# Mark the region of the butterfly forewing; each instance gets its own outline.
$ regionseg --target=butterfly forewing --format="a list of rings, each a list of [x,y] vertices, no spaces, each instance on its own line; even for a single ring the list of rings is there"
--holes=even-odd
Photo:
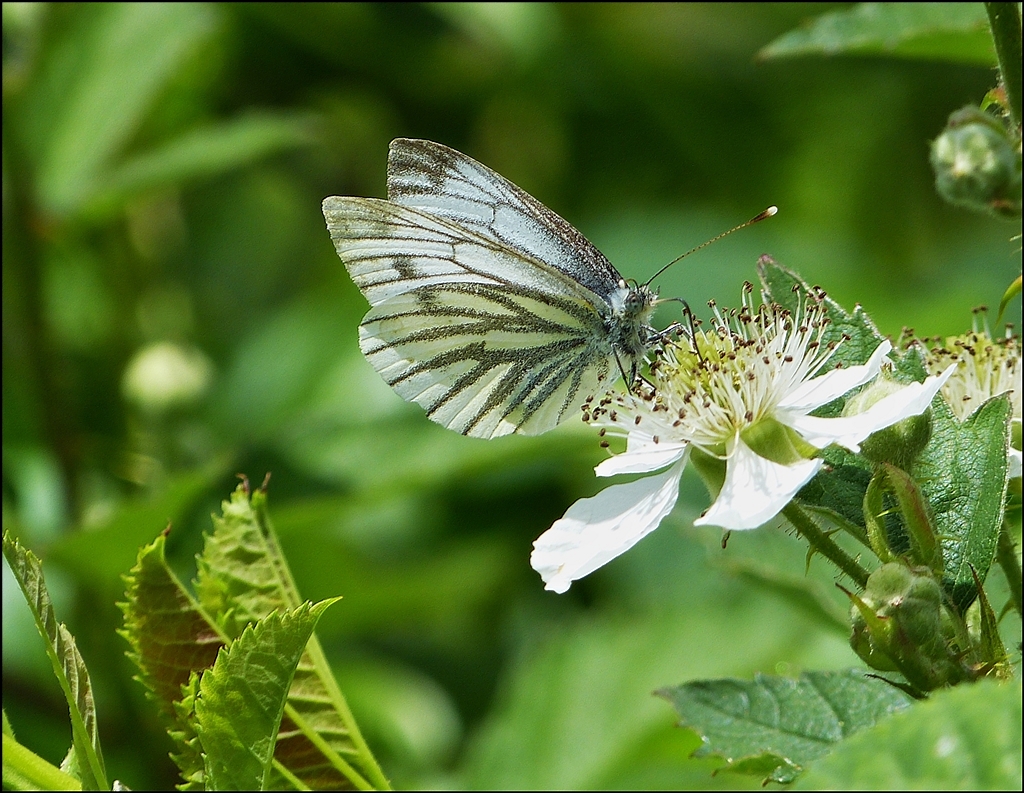
[[[390,145],[388,167],[388,201],[426,212],[473,231],[525,256],[546,263],[603,297],[618,286],[621,276],[602,253],[569,223],[517,186],[486,166],[449,147],[423,140],[397,139]]]
[[[458,282],[516,285],[526,290],[548,294],[569,294],[591,302],[602,299],[558,270],[528,255],[435,216],[378,199],[339,197],[328,197],[322,205],[337,252],[354,280],[372,306],[394,296],[426,285]]]
[[[337,252],[372,307],[360,326],[360,346],[366,358],[399,395],[424,407],[432,420],[469,436],[492,437],[509,433],[538,434],[553,427],[587,398],[604,390],[622,369],[613,344],[610,294],[622,289],[618,274],[604,256],[566,222],[498,174],[456,151],[428,141],[397,140],[391,145],[387,200],[331,197],[324,201],[324,212]]]

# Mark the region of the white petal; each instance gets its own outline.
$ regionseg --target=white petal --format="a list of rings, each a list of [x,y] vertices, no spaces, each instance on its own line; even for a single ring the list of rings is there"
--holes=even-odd
[[[864,384],[876,376],[892,347],[888,340],[883,340],[865,364],[832,370],[822,375],[803,382],[780,401],[779,407],[793,411],[806,413],[839,397],[856,387]]]
[[[685,463],[685,459],[663,473],[643,478],[633,482],[609,486],[593,497],[579,500],[534,543],[531,566],[541,574],[546,589],[561,593],[566,592],[572,582],[592,572],[624,552],[657,527],[663,518],[672,511],[678,496],[680,479]]]
[[[628,473],[645,473],[658,470],[681,459],[687,447],[687,442],[663,442],[655,443],[650,433],[634,430],[629,433],[626,451],[602,462],[594,469],[597,476],[609,476]]]
[[[796,430],[806,441],[819,448],[835,443],[854,452],[859,451],[859,444],[871,434],[910,416],[918,415],[928,408],[933,398],[955,369],[955,364],[950,366],[940,375],[929,377],[922,383],[911,383],[870,406],[866,411],[852,416],[829,418],[777,413],[776,418]]]
[[[822,465],[822,459],[812,459],[789,465],[775,463],[757,455],[740,439],[727,460],[726,478],[718,498],[703,516],[694,521],[694,525],[715,525],[731,530],[742,530],[756,528],[775,516],[816,473]]]

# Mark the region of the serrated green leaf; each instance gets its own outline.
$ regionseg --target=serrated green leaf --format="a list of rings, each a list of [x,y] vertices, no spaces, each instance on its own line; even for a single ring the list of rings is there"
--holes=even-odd
[[[1004,395],[989,400],[961,424],[940,396],[932,402],[932,437],[915,462],[913,473],[930,505],[933,514],[935,530],[941,541],[944,564],[944,586],[957,606],[964,611],[977,596],[972,566],[983,583],[994,558],[1002,523],[1006,487],[1007,457],[1010,405]]]
[[[320,616],[335,600],[306,604],[286,613],[275,612],[246,629],[229,647],[220,651],[214,666],[201,676],[199,696],[195,701],[197,729],[204,753],[207,780],[212,789],[263,790],[268,788],[277,737],[294,674]]]
[[[216,624],[204,613],[167,566],[164,553],[166,536],[162,533],[155,541],[140,551],[137,563],[126,577],[126,602],[119,605],[124,614],[124,628],[118,632],[132,645],[128,655],[140,669],[138,679],[172,725],[169,734],[177,746],[172,758],[181,770],[186,789],[203,789],[195,786],[202,779],[203,763],[195,735],[188,686],[198,684],[197,674],[212,666],[219,650],[227,641],[218,631]]]
[[[159,147],[131,158],[97,179],[93,194],[88,199],[88,211],[95,212],[111,206],[118,207],[131,197],[141,192],[171,185],[180,185],[199,178],[208,177],[249,163],[274,152],[304,144],[312,139],[310,119],[296,116],[261,114],[235,119],[189,131]]]
[[[213,515],[214,531],[205,537],[204,548],[199,557],[195,590],[200,603],[222,627],[228,637],[237,637],[246,626],[267,616],[274,610],[293,610],[302,602],[278,544],[267,520],[265,492],[258,490],[250,495],[245,485],[239,485],[229,500],[222,502],[222,515]]]
[[[820,339],[823,344],[835,343],[839,345],[829,362],[833,365],[839,364],[847,366],[864,364],[884,339],[868,316],[858,304],[851,313],[826,295],[824,299],[829,322]],[[779,264],[769,257],[763,256],[758,262],[757,268],[763,291],[773,301],[794,312],[798,310],[805,294],[813,288],[793,272]]]
[[[214,31],[216,18],[212,7],[196,3],[164,4],[104,4],[84,13],[76,20],[79,27],[64,57],[73,59],[74,68],[62,63],[60,96],[45,95],[45,101],[56,102],[60,111],[52,114],[52,127],[37,130],[47,138],[38,167],[39,198],[47,210],[62,215],[75,212],[93,191],[98,178],[128,142],[159,93],[187,57]]]
[[[182,698],[182,689],[193,672],[200,672],[213,665],[219,649],[227,642],[211,619],[207,616],[167,566],[164,554],[166,537],[162,534],[140,551],[137,563],[126,577],[126,603],[119,604],[124,615],[124,627],[120,632],[132,647],[130,656],[140,669],[140,679],[151,693],[166,717],[174,718],[174,703]]]
[[[680,717],[680,725],[695,730],[705,742],[695,754],[699,756],[718,755],[736,770],[750,768],[770,779],[790,781],[795,771],[827,753],[839,742],[851,734],[874,724],[885,717],[908,706],[910,699],[900,691],[860,670],[849,670],[841,672],[807,672],[797,679],[759,675],[751,682],[731,679],[696,681],[656,692],[672,703]],[[770,773],[765,770],[766,760],[772,754],[782,759]]]
[[[80,760],[82,789],[95,790],[108,789],[96,721],[95,705],[88,670],[72,636],[63,623],[58,623],[46,587],[40,562],[34,554],[22,546],[6,531],[3,536],[3,553],[28,603],[38,630],[45,644],[46,652],[69,707],[73,745]]]
[[[294,609],[301,600],[269,519],[264,491],[258,490],[249,495],[245,486],[239,486],[230,499],[222,504],[222,517],[214,516],[215,532],[207,538],[199,560],[195,589],[200,602],[228,636],[237,636],[246,625],[260,620],[272,612]],[[314,635],[296,671],[275,755],[280,767],[313,789],[336,789],[340,787],[389,787],[361,734]],[[288,780],[279,779],[273,785],[287,784]]]
[[[759,57],[773,58],[813,55],[857,54],[936,60],[982,66],[995,66],[996,58],[985,11],[981,3],[862,3],[852,8],[824,14],[798,29],[786,33],[761,50]]]
[[[1022,781],[1021,752],[1022,717],[1020,684],[1001,684],[988,679],[935,692],[925,701],[841,743],[830,756],[815,764],[799,781],[797,788],[809,790],[834,789],[860,790],[897,789],[938,790],[1020,790]]]
[[[916,345],[907,349],[894,352],[895,360],[894,371],[899,382],[924,382],[928,374],[921,351]]]
[[[195,702],[199,693],[200,675],[194,672],[182,688],[181,699],[173,703],[177,724],[182,726],[168,731],[178,750],[169,755],[181,772],[184,781],[176,786],[181,791],[198,791],[207,789],[205,770],[202,748],[196,729]]]

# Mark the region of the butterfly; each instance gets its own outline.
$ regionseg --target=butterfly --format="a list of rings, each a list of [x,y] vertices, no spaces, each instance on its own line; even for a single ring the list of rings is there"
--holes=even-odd
[[[436,142],[399,138],[390,144],[387,173],[387,198],[326,197],[322,210],[338,255],[371,307],[359,326],[359,347],[370,364],[401,397],[422,406],[431,420],[468,436],[491,438],[514,432],[531,436],[545,432],[601,394],[621,375],[629,387],[659,333],[650,326],[656,295],[648,286],[627,282],[601,252],[565,220],[499,174],[466,155]]]

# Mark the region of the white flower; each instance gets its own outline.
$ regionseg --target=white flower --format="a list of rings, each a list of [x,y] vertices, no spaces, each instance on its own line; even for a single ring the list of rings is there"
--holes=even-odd
[[[986,331],[975,331],[968,334],[943,340],[938,337],[914,343],[921,348],[927,369],[934,374],[955,364],[953,373],[940,392],[958,420],[964,421],[986,401],[996,395],[1008,393],[1011,406],[1011,420],[1014,426],[1012,436],[1019,440],[1021,433],[1022,411],[1022,391],[1020,365],[1020,338],[1008,333],[1003,339],[992,339]],[[1011,446],[1008,455],[1009,478],[1019,478],[1022,474],[1022,451]],[[926,347],[929,341],[935,346]]]
[[[694,525],[714,525],[733,530],[753,529],[775,516],[818,471],[823,461],[813,455],[833,442],[855,452],[869,434],[924,411],[951,372],[900,388],[857,414],[826,419],[809,413],[875,378],[892,346],[887,340],[878,345],[865,364],[823,372],[838,346],[821,343],[827,320],[821,294],[808,295],[796,315],[775,304],[752,308],[748,301],[752,286],[745,286],[743,308],[726,318],[716,309],[711,331],[697,331],[695,345],[688,337],[666,344],[651,368],[650,386],[635,394],[610,396],[585,410],[584,418],[607,432],[627,435],[627,450],[599,464],[596,475],[661,472],[629,483],[612,485],[595,496],[578,501],[535,542],[531,562],[551,591],[564,592],[576,581],[629,549],[659,525],[675,506],[681,474],[693,450],[725,462],[725,476],[717,499]]]

